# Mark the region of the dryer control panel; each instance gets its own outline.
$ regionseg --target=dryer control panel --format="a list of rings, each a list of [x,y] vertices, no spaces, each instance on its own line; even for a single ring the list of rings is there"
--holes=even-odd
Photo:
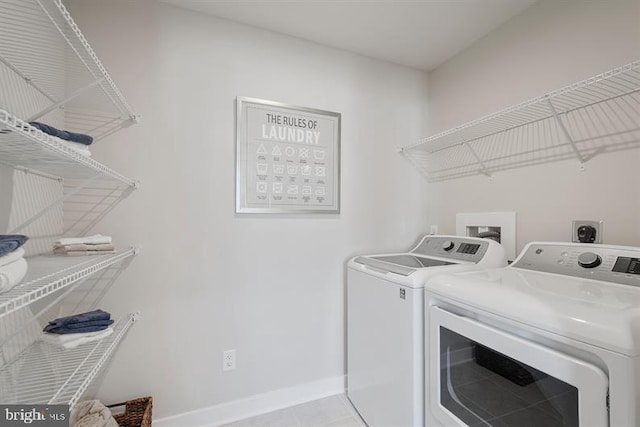
[[[620,256],[622,257],[618,257],[612,271],[619,273],[624,273],[638,275],[640,276],[640,258],[626,257]]]
[[[634,286],[640,286],[640,248],[610,245],[532,242],[528,244],[512,265],[512,267],[597,280]]]

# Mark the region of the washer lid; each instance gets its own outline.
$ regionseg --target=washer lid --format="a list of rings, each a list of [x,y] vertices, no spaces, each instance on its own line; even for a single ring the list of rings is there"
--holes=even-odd
[[[454,264],[451,262],[409,254],[398,254],[396,255],[390,255],[372,256],[371,259],[402,266],[414,269],[419,268],[449,265]]]
[[[353,260],[357,263],[373,267],[382,271],[391,272],[405,276],[408,276],[413,273],[419,268],[441,266],[454,264],[455,263],[445,261],[417,256],[410,254],[392,254],[394,255],[372,256],[367,257],[363,256],[357,257]]]
[[[414,288],[422,288],[428,278],[438,274],[506,266],[506,258],[504,248],[498,243],[492,240],[471,237],[426,235],[422,238],[419,244],[409,252],[365,255],[353,257],[348,263],[348,268],[391,281],[397,284]]]
[[[426,291],[486,312],[527,325],[586,343],[630,356],[640,356],[640,288],[600,281],[510,267],[499,269],[441,275],[433,278],[425,286]]]

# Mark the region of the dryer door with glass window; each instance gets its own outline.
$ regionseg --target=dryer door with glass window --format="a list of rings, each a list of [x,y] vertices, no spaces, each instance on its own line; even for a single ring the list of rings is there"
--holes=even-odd
[[[471,319],[454,314],[438,307],[429,307],[429,394],[428,411],[444,425],[517,427],[526,426],[565,427],[608,426],[607,400],[608,378],[598,367],[575,358]]]

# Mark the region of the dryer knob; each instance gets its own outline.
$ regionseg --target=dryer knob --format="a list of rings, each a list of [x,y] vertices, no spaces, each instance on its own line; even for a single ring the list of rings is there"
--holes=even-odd
[[[578,263],[581,267],[586,268],[594,268],[601,264],[602,260],[600,256],[594,253],[590,252],[585,252],[580,254],[578,258]]]
[[[455,245],[454,244],[452,241],[448,240],[443,243],[442,247],[445,251],[449,251],[453,249]]]

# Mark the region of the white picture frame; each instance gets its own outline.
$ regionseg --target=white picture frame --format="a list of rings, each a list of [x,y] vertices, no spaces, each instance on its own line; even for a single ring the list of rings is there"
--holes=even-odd
[[[236,97],[236,213],[280,214],[285,213],[319,213],[338,214],[340,210],[340,140],[341,113],[333,112],[247,97]]]

